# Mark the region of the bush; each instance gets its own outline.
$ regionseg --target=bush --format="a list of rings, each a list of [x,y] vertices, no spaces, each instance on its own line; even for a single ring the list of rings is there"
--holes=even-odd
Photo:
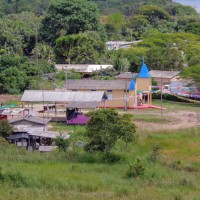
[[[121,160],[122,159],[121,156],[110,153],[108,154],[104,154],[102,158],[102,161],[106,163],[115,163]]]
[[[129,168],[126,172],[126,177],[128,178],[132,178],[141,177],[139,178],[143,177],[145,169],[143,165],[139,159],[137,159],[137,162],[136,160],[135,164],[129,166]]]
[[[4,120],[0,121],[0,136],[4,137],[5,138],[9,136],[11,133],[12,135],[13,130],[9,123],[8,124],[7,120]]]
[[[164,93],[166,94],[162,94],[162,98],[165,100],[173,101],[178,102],[187,102],[188,104],[188,100],[186,99],[187,100],[181,99],[171,94]],[[161,99],[161,93],[153,93],[152,98],[155,99]]]
[[[117,155],[112,153],[106,154],[99,152],[93,153],[89,153],[85,152],[83,153],[78,155],[78,162],[83,163],[110,163],[108,164],[116,163],[123,159],[122,156]]]
[[[12,184],[16,187],[25,186],[25,187],[29,186],[29,184],[27,178],[22,175],[22,174],[18,172],[14,173],[6,172],[8,173],[3,173],[3,171],[1,167],[0,170],[0,184],[1,182],[3,183],[7,183]]]
[[[151,155],[150,160],[154,162],[157,161],[158,158],[160,154],[160,152],[159,152],[161,148],[159,144],[153,144],[152,147],[152,151]]]
[[[58,146],[59,150],[60,151],[64,151],[64,153],[69,145],[68,140],[65,140],[65,139],[61,137],[57,137],[55,140],[56,146]]]

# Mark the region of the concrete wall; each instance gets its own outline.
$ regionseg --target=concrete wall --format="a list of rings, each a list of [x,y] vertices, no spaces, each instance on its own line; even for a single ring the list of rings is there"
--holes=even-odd
[[[153,81],[149,78],[137,78],[137,90],[140,90],[147,91],[151,90],[152,82]]]
[[[105,92],[109,99],[104,102],[103,100],[100,104],[100,107],[115,108],[126,108],[126,103],[128,106],[128,102],[126,102],[126,96],[128,99],[129,93],[128,91],[127,93],[123,90],[112,90],[112,92],[108,92],[107,89]],[[81,91],[91,91],[89,90],[78,90]],[[100,89],[99,91],[101,91]]]

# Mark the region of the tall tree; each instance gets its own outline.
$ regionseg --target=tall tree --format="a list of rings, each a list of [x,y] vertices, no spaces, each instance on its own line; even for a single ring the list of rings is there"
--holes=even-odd
[[[86,134],[89,139],[88,143],[85,147],[87,151],[98,151],[103,152],[106,154],[110,153],[111,150],[115,144],[119,139],[121,139],[126,142],[126,143],[131,142],[135,139],[136,126],[132,122],[131,120],[132,116],[127,114],[123,115],[119,115],[117,111],[113,109],[103,109],[105,110],[101,110],[95,111],[90,113],[90,119],[87,128]]]
[[[168,20],[170,17],[170,15],[161,7],[153,5],[144,5],[146,6],[142,6],[139,11],[141,15],[147,16],[148,21],[149,21],[152,26],[156,26],[155,25],[158,20],[164,20],[164,19]]]
[[[196,85],[198,88],[199,90],[200,88],[200,64],[197,65],[185,68],[182,73],[183,74],[181,74],[183,78],[185,78],[193,80]]]
[[[96,5],[85,0],[63,0],[53,4],[49,7],[48,11],[45,17],[42,21],[42,25],[40,31],[43,40],[51,44],[55,44],[56,39],[61,36],[64,36],[70,34],[77,34],[81,32],[90,31],[98,31],[100,28],[98,10]]]
[[[78,63],[85,64],[97,63],[102,53],[103,53],[105,49],[105,45],[101,40],[97,32],[87,32],[86,33],[82,33],[75,35],[71,35],[60,37],[56,42],[55,49],[56,59],[61,62],[71,63],[78,64]]]

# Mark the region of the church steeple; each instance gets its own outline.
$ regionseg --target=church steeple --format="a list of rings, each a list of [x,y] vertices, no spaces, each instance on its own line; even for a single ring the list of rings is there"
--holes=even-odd
[[[143,56],[142,61],[143,63],[139,73],[138,78],[151,78],[150,73],[149,75],[149,71],[144,61],[144,57]]]
[[[134,76],[132,74],[132,79],[130,83],[129,90],[130,91],[134,91],[135,89],[135,85]]]

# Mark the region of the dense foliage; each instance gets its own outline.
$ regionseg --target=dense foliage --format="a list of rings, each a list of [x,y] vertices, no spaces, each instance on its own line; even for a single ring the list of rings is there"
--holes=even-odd
[[[38,89],[36,88],[32,88],[32,83],[37,77],[41,82],[41,76],[45,73],[47,73],[55,71],[55,69],[53,65],[51,65],[44,61],[40,61],[36,62],[31,61],[26,57],[22,57],[14,55],[10,55],[4,54],[5,55],[0,55],[0,71],[1,69],[0,76],[0,93],[5,93],[18,94],[22,92],[24,90],[28,88],[31,89]]]
[[[101,40],[99,36],[96,32],[84,32],[86,33],[82,33],[75,35],[62,36],[56,40],[55,51],[56,59],[60,61],[61,62],[63,62],[71,64],[75,63],[84,64],[90,64],[94,62],[97,63],[100,57],[104,51],[105,49],[105,45]]]
[[[180,70],[184,69],[184,78],[192,78],[198,85],[199,81],[199,75],[192,75],[200,63],[200,50],[199,46],[200,40],[200,17],[194,8],[176,3],[170,0],[109,0],[105,1],[95,0],[58,0],[32,0],[28,1],[22,0],[0,0],[0,69],[0,93],[4,92],[11,93],[19,93],[28,88],[51,88],[48,83],[43,86],[41,80],[42,74],[54,71],[53,67],[49,67],[55,62],[59,63],[78,64],[113,64],[117,74],[124,71],[138,72],[141,66],[141,58],[144,56],[149,69],[174,70]],[[106,51],[105,46],[105,40],[122,40],[126,41],[143,40],[140,42],[128,49],[122,49],[115,51]],[[95,79],[111,79],[115,76],[102,76],[103,72],[93,77]],[[16,56],[19,61],[15,63]]]
[[[107,154],[110,153],[111,150],[117,141],[120,139],[127,143],[131,142],[136,138],[135,131],[136,133],[136,128],[131,119],[132,116],[127,114],[121,115],[118,114],[118,112],[112,109],[104,109],[102,110],[95,111],[88,114],[90,115],[90,119],[87,128],[86,135],[89,139],[88,143],[85,147],[87,151],[98,151],[103,152]]]
[[[54,44],[56,39],[61,36],[64,36],[70,34],[77,34],[81,32],[90,31],[98,31],[100,30],[100,26],[98,18],[98,11],[96,6],[95,5],[84,0],[63,0],[63,1],[52,4],[49,8],[47,13],[42,21],[41,32],[42,39],[47,42],[51,44],[52,43]]]
[[[6,121],[8,120],[1,120],[0,123],[0,137],[4,137],[5,138],[12,134],[13,130],[12,126]]]

